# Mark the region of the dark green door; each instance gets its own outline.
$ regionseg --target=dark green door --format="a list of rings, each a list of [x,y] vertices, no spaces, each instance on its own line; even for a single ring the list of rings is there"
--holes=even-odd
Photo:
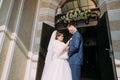
[[[97,55],[98,59],[98,64],[100,76],[100,80],[117,80],[115,66],[114,62],[114,58],[112,49],[112,45],[111,40],[109,27],[108,23],[107,12],[105,13],[104,14],[99,20],[97,32],[97,45],[98,49],[97,47],[98,51]]]

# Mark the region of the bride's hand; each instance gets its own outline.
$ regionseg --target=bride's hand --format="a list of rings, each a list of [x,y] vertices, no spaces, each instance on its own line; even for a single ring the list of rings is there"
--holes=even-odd
[[[66,45],[68,46],[71,39],[72,41],[72,38],[71,38],[67,41]]]
[[[68,43],[66,43],[64,48],[63,51],[67,51],[69,48],[69,43],[71,39],[66,42]]]
[[[69,48],[69,46],[67,46],[65,50],[67,51]]]

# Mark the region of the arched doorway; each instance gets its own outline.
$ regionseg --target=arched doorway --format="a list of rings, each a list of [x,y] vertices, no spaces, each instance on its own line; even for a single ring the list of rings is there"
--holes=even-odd
[[[82,34],[84,38],[84,64],[82,68],[82,80],[86,80],[84,79],[91,80],[114,80],[116,79],[114,73],[115,72],[113,68],[114,68],[113,55],[113,53],[109,51],[111,44],[110,45],[111,40],[110,42],[110,37],[109,37],[110,35],[108,31],[109,29],[109,27],[106,16],[108,15],[105,12],[102,17],[99,20],[97,24],[92,25],[86,24],[88,25],[81,25],[83,26],[78,25],[78,30],[83,33]],[[47,47],[50,37],[51,34],[54,29],[53,27],[49,25],[44,23],[43,25],[42,34],[44,34],[40,37],[42,37],[41,42],[41,46],[40,50],[39,59],[37,75],[36,80],[39,80],[41,76],[44,65],[44,61],[47,49]],[[66,29],[60,29],[64,31]],[[45,32],[49,32],[49,36],[48,33]],[[65,33],[66,35],[68,34],[66,33]],[[103,38],[104,37],[106,38]],[[46,44],[43,44],[44,43]]]

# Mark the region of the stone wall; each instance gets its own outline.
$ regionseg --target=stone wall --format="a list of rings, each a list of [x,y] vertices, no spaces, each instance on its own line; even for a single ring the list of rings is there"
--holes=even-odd
[[[37,68],[38,57],[39,53],[42,28],[43,21],[44,22],[54,27],[54,22],[56,10],[60,2],[65,0],[3,0],[3,2],[0,11],[0,79],[4,80],[4,78],[8,77],[8,80],[24,80],[22,79],[29,80],[33,80],[35,79],[35,75]],[[120,1],[118,0],[99,0],[99,6],[101,9],[103,14],[105,12],[103,11],[108,11],[108,16],[110,25],[110,29],[112,40],[113,47],[116,65],[117,73],[118,73],[118,77],[120,77],[120,52],[120,26],[119,28],[120,22],[119,24],[120,20]],[[32,72],[34,72],[34,76],[31,75],[33,75]],[[2,70],[7,70],[6,72]],[[3,73],[7,73],[5,74],[3,76]],[[7,64],[7,68],[5,67]],[[9,75],[6,74],[9,73]]]
[[[117,77],[120,78],[120,4],[119,6],[120,2],[119,0],[106,0],[106,3],[107,7],[106,5],[107,8],[109,21],[110,25],[110,29],[112,41],[113,50],[114,52],[115,63],[116,65]]]
[[[2,7],[1,5],[0,12],[0,80],[27,80],[27,79],[29,76],[31,69],[31,63],[34,62],[32,59],[33,52],[34,38],[36,23],[36,17],[37,1],[39,0],[3,0]]]

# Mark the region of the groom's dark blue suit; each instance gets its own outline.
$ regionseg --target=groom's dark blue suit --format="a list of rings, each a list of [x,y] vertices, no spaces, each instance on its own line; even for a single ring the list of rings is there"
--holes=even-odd
[[[72,37],[72,40],[70,40],[69,47],[70,45],[69,49],[68,54],[70,58],[69,61],[72,73],[72,80],[80,80],[80,77],[81,73],[80,75],[81,70],[81,66],[83,62],[83,40],[81,34],[77,31],[75,32],[74,33]]]

